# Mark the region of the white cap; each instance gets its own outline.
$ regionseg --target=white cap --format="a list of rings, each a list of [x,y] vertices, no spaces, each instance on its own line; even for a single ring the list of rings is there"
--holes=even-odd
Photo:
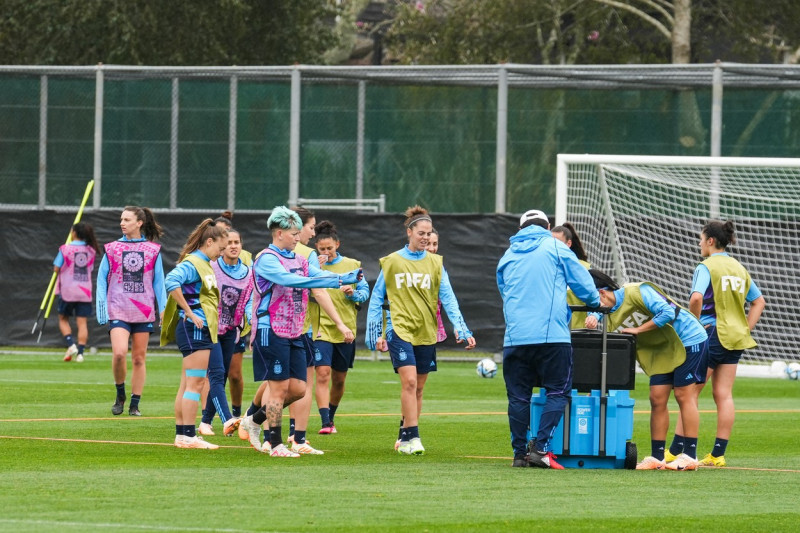
[[[537,219],[549,224],[549,220],[546,214],[539,210],[528,210],[521,216],[520,221],[520,227],[522,227],[526,222]]]

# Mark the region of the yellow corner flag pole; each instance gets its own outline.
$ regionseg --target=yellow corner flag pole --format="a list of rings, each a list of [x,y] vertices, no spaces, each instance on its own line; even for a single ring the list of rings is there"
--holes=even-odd
[[[43,330],[52,307],[55,295],[55,285],[58,274],[54,271],[52,274],[51,279],[41,303],[39,311],[31,333],[34,334],[41,318],[44,316],[44,319],[40,328],[39,335],[37,339],[37,343],[40,341]],[[80,221],[86,204],[93,188],[94,180],[90,180],[87,184],[81,204],[72,225],[71,225],[66,239],[65,244],[69,244],[71,241],[72,227]]]

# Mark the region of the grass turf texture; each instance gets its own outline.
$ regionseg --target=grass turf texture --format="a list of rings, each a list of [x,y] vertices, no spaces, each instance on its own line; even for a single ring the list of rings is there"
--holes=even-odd
[[[473,363],[446,363],[428,380],[420,428],[427,455],[417,457],[398,456],[393,450],[399,419],[399,381],[388,362],[358,361],[348,377],[346,396],[336,417],[339,434],[327,436],[316,435],[321,423],[313,407],[308,439],[327,454],[282,460],[257,453],[238,438],[222,438],[219,420],[214,421],[219,435],[207,439],[225,447],[218,450],[180,450],[171,446],[174,436],[173,403],[178,384],[180,357],[162,354],[148,358],[148,378],[141,405],[143,418],[110,415],[114,397],[109,354],[102,352],[81,364],[61,362],[61,352],[22,355],[5,351],[0,354],[0,530],[119,531],[433,531],[592,530],[795,531],[800,517],[797,496],[800,491],[800,383],[781,380],[738,379],[736,384],[737,422],[726,456],[730,468],[690,472],[512,469],[503,378],[479,379]],[[640,458],[649,453],[647,381],[638,375],[633,440],[638,444]],[[713,444],[715,421],[710,389],[703,393],[699,450],[703,456]],[[245,390],[246,404],[255,388],[248,379]],[[249,357],[244,364],[246,380],[252,371]]]

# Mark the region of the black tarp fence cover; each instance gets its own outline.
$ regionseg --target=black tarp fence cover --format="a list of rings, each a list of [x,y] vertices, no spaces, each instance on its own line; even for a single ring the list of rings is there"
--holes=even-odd
[[[504,215],[433,214],[434,225],[440,233],[440,251],[467,324],[472,330],[481,351],[498,352],[502,350],[504,326],[501,301],[495,279],[495,267],[508,245],[508,238],[517,231],[518,217]],[[76,213],[21,210],[2,212],[0,228],[0,289],[7,299],[0,309],[0,345],[35,345],[37,336],[30,333],[52,272],[52,263],[60,245],[64,243]],[[407,241],[402,214],[373,214],[316,210],[316,221],[330,220],[336,224],[341,242],[340,254],[361,260],[367,280],[372,288],[379,270],[378,259],[404,246]],[[205,215],[195,213],[155,213],[164,231],[162,257],[166,274],[173,268],[186,238]],[[267,214],[234,214],[234,226],[242,235],[244,247],[255,254],[272,241],[266,226]],[[101,244],[120,238],[119,210],[85,210],[82,220],[92,225]],[[58,330],[55,303],[40,342],[41,346],[62,347],[63,341]],[[99,326],[94,316],[89,319],[89,346],[108,347],[110,343],[106,328]],[[366,305],[358,315],[357,349],[364,348]],[[460,349],[453,339],[451,323],[444,319],[449,338],[439,346],[443,349]],[[158,335],[152,335],[151,346],[158,346]],[[214,219],[220,213],[210,212],[206,215]]]

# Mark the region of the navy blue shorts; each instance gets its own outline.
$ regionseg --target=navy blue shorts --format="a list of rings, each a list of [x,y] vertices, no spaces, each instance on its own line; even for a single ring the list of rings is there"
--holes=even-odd
[[[218,343],[221,349],[223,365],[225,370],[225,376],[227,377],[230,367],[231,360],[234,353],[240,353],[237,349],[242,342],[240,338],[238,343],[236,339],[238,332],[235,328],[223,334],[218,334]]]
[[[310,333],[301,336],[306,352],[306,368],[314,367],[317,352],[316,348],[315,343],[312,338]]]
[[[743,350],[729,350],[722,346],[718,337],[716,326],[710,326],[707,331],[709,337],[708,344],[708,368],[714,369],[721,364],[738,364],[743,354]]]
[[[122,328],[126,330],[131,334],[144,333],[152,333],[154,330],[154,326],[153,322],[135,323],[131,323],[119,320],[110,320],[108,328],[109,332],[115,328]]]
[[[57,310],[58,314],[63,316],[88,317],[92,315],[92,306],[91,302],[66,302],[59,297],[58,309]]]
[[[315,343],[316,351],[314,364],[318,367],[321,366],[328,366],[339,372],[346,372],[353,367],[356,352],[354,343],[331,343],[327,341],[317,340]]]
[[[212,341],[208,327],[204,325],[202,328],[197,328],[195,324],[190,320],[184,320],[179,321],[176,325],[175,332],[175,337],[177,345],[184,357],[188,356],[195,352],[202,350],[210,350],[215,347],[215,343]]]
[[[386,337],[389,351],[395,373],[399,367],[410,366],[416,366],[417,374],[426,374],[437,371],[436,356],[436,350],[435,345],[419,345],[415,346],[397,336],[392,329],[387,331]]]
[[[669,385],[675,387],[680,387],[703,383],[705,382],[706,378],[708,358],[708,340],[694,345],[685,347],[686,351],[686,361],[671,373],[663,374],[657,374],[650,377],[650,386],[659,385]]]
[[[549,394],[569,395],[572,388],[573,372],[573,351],[571,343],[544,343],[526,345],[503,347],[503,374],[509,398],[514,397],[530,401],[533,388],[537,385],[547,390]]]
[[[253,343],[253,369],[254,381],[284,381],[290,378],[298,379],[305,382],[307,378],[307,353],[306,346],[303,340],[304,335],[290,339],[280,337],[275,334],[271,328],[259,328],[257,332],[252,332],[255,336]]]

